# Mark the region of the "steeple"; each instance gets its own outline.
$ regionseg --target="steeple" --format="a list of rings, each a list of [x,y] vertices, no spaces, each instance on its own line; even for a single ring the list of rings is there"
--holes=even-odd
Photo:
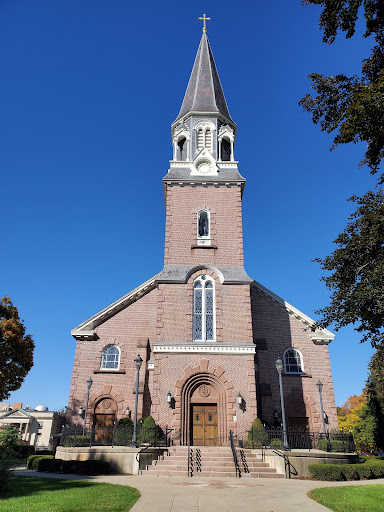
[[[226,121],[233,122],[230,116],[211,49],[206,32],[203,28],[203,33],[185,95],[179,114],[175,122],[176,122],[188,114],[199,113],[217,113],[223,115]]]
[[[236,125],[230,116],[208,38],[205,23],[209,18],[205,16],[199,19],[204,21],[203,32],[183,102],[178,116],[171,128],[172,134],[173,158],[170,162],[170,168],[165,179],[168,184],[175,179],[179,183],[185,180],[192,180],[202,182],[222,182],[227,184],[233,181],[240,184],[243,190],[245,180],[238,172],[237,162],[234,157],[234,148],[236,136]]]

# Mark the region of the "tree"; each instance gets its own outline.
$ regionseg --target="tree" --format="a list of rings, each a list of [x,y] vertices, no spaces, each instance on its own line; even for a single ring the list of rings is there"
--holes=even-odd
[[[369,192],[360,197],[352,196],[349,201],[355,202],[359,205],[357,209],[349,218],[350,222],[334,242],[339,247],[330,255],[323,259],[319,258],[315,260],[320,263],[322,269],[332,274],[322,278],[328,289],[332,291],[330,305],[315,312],[323,316],[316,326],[327,327],[334,322],[336,330],[349,324],[355,324],[355,330],[363,334],[361,342],[369,340],[374,347],[380,346],[384,340],[384,192],[380,189],[376,192]]]
[[[364,390],[360,396],[352,395],[344,405],[338,409],[338,416],[339,426],[342,430],[353,432],[354,439],[357,451],[367,451],[372,452],[376,447],[375,436],[376,420],[368,406],[368,398],[366,390]]]
[[[366,389],[368,400],[368,405],[371,415],[375,417],[375,423],[374,434],[376,446],[380,450],[384,450],[384,431],[382,427],[384,424],[384,368],[383,364],[384,360],[384,347],[380,346],[372,357],[369,366],[369,372]]]
[[[329,133],[337,131],[331,150],[340,144],[355,143],[359,141],[366,142],[367,146],[365,156],[360,165],[367,164],[372,174],[376,173],[384,156],[384,8],[382,0],[307,0],[303,0],[304,5],[313,4],[320,5],[323,9],[320,18],[320,28],[324,30],[323,41],[330,44],[335,40],[337,33],[341,31],[346,33],[346,38],[352,37],[355,33],[359,10],[364,12],[366,30],[364,37],[373,37],[375,44],[369,57],[363,61],[361,76],[356,76],[349,77],[341,74],[334,76],[326,76],[315,73],[308,76],[312,81],[312,87],[317,93],[313,98],[309,93],[299,102],[303,109],[311,113],[313,122],[320,125],[321,130]],[[384,174],[381,174],[379,182],[384,183]]]
[[[5,296],[0,301],[0,400],[8,399],[10,392],[19,389],[25,377],[33,365],[33,355],[34,343],[30,335],[25,335],[25,327],[19,317],[17,308],[14,306],[9,298]]]

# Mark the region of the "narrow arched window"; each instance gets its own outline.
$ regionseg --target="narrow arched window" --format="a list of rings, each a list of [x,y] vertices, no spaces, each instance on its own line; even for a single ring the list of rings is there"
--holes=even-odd
[[[285,373],[304,373],[303,360],[302,354],[296,349],[290,348],[285,351],[284,356],[284,361]]]
[[[203,238],[207,239],[210,238],[209,212],[206,210],[200,210],[198,213],[198,238]]]
[[[208,276],[202,275],[196,279],[194,283],[193,302],[193,341],[215,341],[215,305],[214,280]]]
[[[119,370],[120,356],[120,349],[115,345],[108,345],[103,349],[100,369],[105,369],[110,370],[115,369]]]
[[[221,142],[221,160],[224,161],[231,161],[231,145],[230,141],[225,138],[223,138]]]
[[[182,137],[177,143],[177,160],[182,161],[188,160],[187,159],[187,141],[185,137]]]

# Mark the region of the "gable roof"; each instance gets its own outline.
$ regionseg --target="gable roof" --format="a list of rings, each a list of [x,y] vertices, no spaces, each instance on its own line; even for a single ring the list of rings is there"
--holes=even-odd
[[[220,113],[233,122],[230,116],[224,95],[220,80],[206,32],[203,32],[183,102],[178,116],[175,122],[190,112],[203,113],[211,112],[216,113]]]
[[[71,331],[71,335],[77,339],[80,338],[93,338],[95,334],[94,329],[99,325],[119,311],[123,309],[128,305],[136,300],[140,297],[156,287],[156,279],[160,274],[160,272],[139,286],[94,315],[83,322],[73,329]]]
[[[317,323],[311,318],[283,299],[256,281],[253,281],[253,284],[259,292],[269,300],[275,303],[293,317],[300,321],[310,329]],[[335,335],[327,329],[317,329],[311,332],[310,336],[313,343],[318,345],[325,344],[329,344],[334,339]]]
[[[28,418],[32,418],[33,417],[30,413],[23,409],[19,408],[6,412],[4,415],[0,416],[1,419],[3,419],[10,416],[14,416],[19,417],[19,414],[17,413],[21,413],[21,416],[24,416]]]
[[[93,339],[95,335],[94,329],[109,318],[156,287],[157,281],[163,272],[160,272],[102,310],[86,320],[70,331],[71,335],[77,339]],[[293,317],[300,321],[310,329],[317,323],[311,318],[265,287],[256,281],[251,283],[263,296],[275,303]],[[314,344],[327,344],[331,342],[335,335],[327,329],[317,329],[309,334]],[[176,282],[186,282],[183,279]]]

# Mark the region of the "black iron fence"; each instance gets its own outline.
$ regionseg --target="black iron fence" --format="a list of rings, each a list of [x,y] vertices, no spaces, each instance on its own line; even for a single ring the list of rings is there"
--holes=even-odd
[[[101,428],[93,427],[85,429],[81,427],[63,428],[60,438],[60,446],[77,447],[108,446],[132,446],[133,434],[133,424],[126,426],[116,426],[109,428]],[[143,446],[166,447],[170,446],[170,434],[173,429],[166,428],[164,430],[158,426],[149,428],[145,428],[141,424],[137,424],[136,445],[139,447]]]
[[[60,437],[60,445],[72,447],[113,446],[132,446],[133,425],[127,425],[108,428],[91,427],[84,430],[80,427],[76,428],[63,428]],[[298,449],[311,450],[316,449],[328,452],[338,452],[351,453],[356,451],[352,433],[333,431],[322,433],[296,429],[287,429],[286,434],[287,444],[290,449]],[[284,433],[282,428],[265,428],[263,429],[250,429],[244,437],[232,436],[234,445],[239,448],[260,448],[264,451],[268,449],[280,450],[284,448]],[[163,429],[158,426],[145,429],[142,424],[138,423],[136,440],[137,446],[169,447],[172,443],[171,436],[173,429],[167,428]],[[229,437],[225,439],[211,439],[211,445],[232,446]]]
[[[337,452],[350,453],[355,452],[355,445],[352,433],[347,433],[339,431],[332,431],[324,433],[314,432],[309,432],[308,430],[292,429],[287,429],[286,434],[287,443],[289,449],[303,449],[308,450],[315,449],[328,452]],[[282,449],[288,447],[284,447],[284,432],[282,428],[266,428],[262,429],[251,429],[245,438],[241,439],[237,439],[238,446],[243,448]]]

